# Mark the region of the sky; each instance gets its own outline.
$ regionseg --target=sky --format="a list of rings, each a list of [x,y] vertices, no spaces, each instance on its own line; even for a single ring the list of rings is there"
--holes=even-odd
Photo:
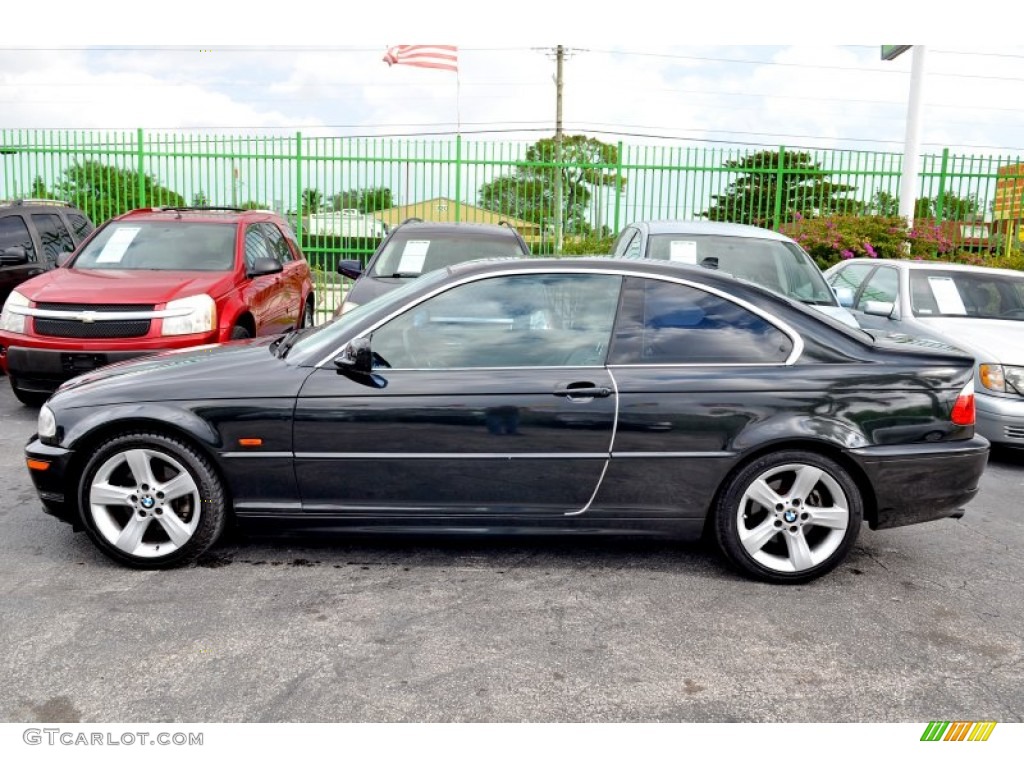
[[[565,46],[563,130],[627,144],[663,146],[756,145],[901,152],[904,144],[912,53],[886,63],[879,56],[882,41],[916,40],[925,53],[921,146],[924,153],[1024,156],[1024,45],[1013,45],[1024,14],[1012,4],[986,3],[983,17],[971,18],[962,5],[930,3],[925,13],[903,12],[873,0],[857,3],[856,17],[816,2],[742,3],[711,7],[641,1],[624,4],[568,3],[553,8],[532,0],[504,5],[392,2],[383,5],[307,2],[298,7],[249,5],[246,18],[190,0],[157,11],[119,2],[94,4],[108,10],[54,32],[36,24],[6,24],[0,34],[0,129],[135,129],[307,136],[450,136],[456,133],[484,140],[535,140],[553,134],[555,118],[554,40]],[[382,58],[389,45],[432,41],[459,45],[459,74],[384,64]]]

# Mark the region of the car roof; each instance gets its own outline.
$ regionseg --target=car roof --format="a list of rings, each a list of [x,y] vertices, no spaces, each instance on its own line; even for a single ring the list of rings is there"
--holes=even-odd
[[[646,229],[649,234],[678,234],[711,235],[757,238],[789,242],[793,242],[792,238],[775,231],[755,226],[735,223],[698,220],[647,220],[635,222],[629,226]]]
[[[410,230],[427,233],[436,232],[458,232],[464,234],[497,234],[501,236],[515,237],[517,231],[510,225],[475,222],[444,222],[422,221],[406,221],[395,228],[395,232]]]
[[[856,258],[843,261],[834,266],[838,267],[850,264],[885,264],[908,270],[929,270],[958,271],[982,274],[996,274],[1024,278],[1024,273],[1017,270],[949,262],[927,259],[889,259]]]
[[[116,217],[115,221],[136,220],[182,220],[187,219],[195,221],[224,222],[235,223],[241,221],[280,219],[280,214],[269,210],[235,208],[231,207],[202,207],[182,206],[180,207],[165,207],[143,208],[133,210]]]

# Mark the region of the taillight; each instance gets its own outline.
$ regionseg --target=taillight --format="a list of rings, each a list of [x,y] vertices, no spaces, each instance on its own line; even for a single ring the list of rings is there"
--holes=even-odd
[[[959,394],[953,407],[951,413],[951,419],[954,424],[960,426],[974,426],[976,419],[974,382],[973,377],[963,388]]]

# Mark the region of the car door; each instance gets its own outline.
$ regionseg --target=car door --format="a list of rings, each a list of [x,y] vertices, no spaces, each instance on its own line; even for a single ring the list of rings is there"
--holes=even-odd
[[[245,292],[247,304],[254,317],[257,335],[273,335],[287,330],[286,309],[282,292],[282,273],[248,277]],[[244,250],[247,274],[259,258],[274,257],[260,224],[252,222],[245,227],[244,242]]]
[[[343,375],[329,362],[308,378],[297,400],[294,436],[297,475],[305,511],[410,516],[555,516],[582,512],[587,507],[605,470],[611,447],[616,411],[615,386],[604,364],[621,285],[620,276],[594,273],[536,274],[496,276],[467,281],[419,302],[362,336],[369,339],[375,364],[372,376]]]
[[[289,328],[297,327],[301,318],[304,265],[301,260],[296,260],[281,230],[272,221],[261,224],[271,255],[283,265],[279,281],[280,301],[283,325]]]
[[[25,219],[20,214],[11,214],[0,217],[0,253],[9,248],[23,248],[27,261],[20,263],[0,264],[0,304],[17,285],[33,276],[44,272],[44,267],[39,262],[36,249]]]
[[[622,301],[608,362],[619,396],[619,415],[612,460],[592,508],[594,516],[607,513],[702,518],[707,512],[707,504],[734,463],[743,434],[750,426],[768,420],[779,410],[778,401],[791,397],[791,372],[787,365],[796,348],[796,333],[784,329],[760,310],[730,297],[681,280],[628,277],[625,281]]]

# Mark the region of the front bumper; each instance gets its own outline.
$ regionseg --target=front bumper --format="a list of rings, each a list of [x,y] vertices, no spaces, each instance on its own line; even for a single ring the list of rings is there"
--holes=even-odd
[[[19,389],[35,393],[52,393],[65,381],[103,366],[145,355],[168,351],[168,347],[125,350],[119,349],[82,350],[78,349],[46,349],[12,346],[6,351],[6,368],[10,376],[16,380]]]
[[[990,443],[986,438],[977,435],[970,440],[893,446],[878,446],[850,451],[868,478],[874,490],[877,502],[875,510],[867,510],[869,526],[873,529],[896,527],[949,517],[962,517],[964,507],[978,492],[980,479],[987,465]]]
[[[34,434],[25,448],[26,459],[47,464],[47,469],[29,467],[29,473],[43,506],[45,512],[65,522],[72,524],[75,530],[81,530],[82,526],[75,495],[75,489],[69,486],[69,467],[74,454],[70,450],[42,443]]]
[[[976,432],[994,443],[1024,446],[1024,397],[999,397],[976,393]]]

